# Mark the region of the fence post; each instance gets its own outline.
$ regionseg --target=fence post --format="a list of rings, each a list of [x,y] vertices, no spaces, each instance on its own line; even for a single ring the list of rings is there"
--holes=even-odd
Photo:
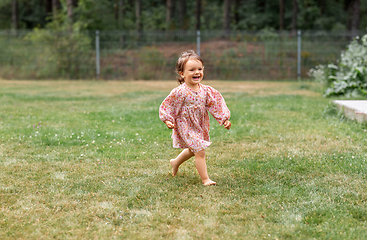
[[[99,36],[99,32],[97,29],[96,34],[96,41],[95,39],[96,43],[96,79],[98,80],[100,76],[100,49]]]
[[[201,41],[200,36],[200,30],[197,30],[197,53],[200,57],[200,39]]]
[[[297,33],[297,43],[298,41],[297,48],[297,79],[300,80],[301,78],[301,30],[298,30]]]

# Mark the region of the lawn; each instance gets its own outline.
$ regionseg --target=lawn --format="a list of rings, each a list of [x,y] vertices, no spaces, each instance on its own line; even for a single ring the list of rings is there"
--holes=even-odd
[[[346,120],[336,111],[329,98],[324,98],[318,87],[310,83],[290,82],[275,82],[203,81],[222,92],[232,113],[232,128],[228,132],[211,119],[211,139],[213,143],[207,150],[207,164],[210,177],[217,182],[217,186],[203,187],[193,160],[189,160],[181,167],[176,177],[172,177],[169,160],[180,151],[172,148],[171,133],[159,119],[158,108],[161,102],[176,85],[175,81],[136,81],[132,82],[102,81],[0,81],[0,239],[367,239],[367,147],[367,125]]]

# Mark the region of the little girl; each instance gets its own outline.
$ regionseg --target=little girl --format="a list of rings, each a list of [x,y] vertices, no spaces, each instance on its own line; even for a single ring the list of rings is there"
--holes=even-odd
[[[193,51],[189,50],[182,53],[176,64],[176,72],[180,77],[177,79],[180,85],[172,90],[162,103],[159,109],[159,115],[161,120],[166,124],[169,129],[173,129],[172,140],[173,138],[173,147],[185,149],[174,159],[170,160],[173,170],[173,177],[177,174],[180,165],[195,155],[195,164],[202,181],[203,185],[214,185],[217,183],[210,179],[207,173],[207,168],[205,160],[205,150],[211,143],[209,139],[209,119],[208,110],[219,123],[229,130],[231,126],[230,117],[230,113],[221,94],[212,87],[201,84],[204,74],[203,59]]]

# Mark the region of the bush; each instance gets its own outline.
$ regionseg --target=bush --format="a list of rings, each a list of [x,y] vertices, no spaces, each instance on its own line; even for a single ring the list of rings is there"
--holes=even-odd
[[[346,51],[342,52],[338,64],[319,65],[309,71],[310,76],[321,83],[326,85],[327,88],[325,92],[325,96],[341,95],[348,97],[356,97],[362,95],[367,95],[367,34],[360,39],[357,37],[348,45]]]
[[[32,60],[36,67],[36,78],[65,78],[76,79],[83,78],[83,76],[90,75],[89,70],[92,64],[93,64],[91,52],[91,40],[88,36],[77,30],[67,31],[58,31],[46,29],[34,29],[31,33],[27,35],[25,39],[29,41],[34,51],[30,51],[33,53]]]

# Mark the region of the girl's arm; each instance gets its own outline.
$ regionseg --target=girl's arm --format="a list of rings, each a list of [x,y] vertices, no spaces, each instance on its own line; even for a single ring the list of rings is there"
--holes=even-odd
[[[230,111],[227,106],[224,99],[220,93],[220,92],[209,86],[207,86],[207,100],[206,105],[207,109],[218,122],[219,124],[224,126],[226,129],[230,129],[231,126],[231,122],[229,121],[230,117]]]
[[[177,117],[181,109],[182,103],[183,103],[181,94],[177,88],[176,88],[171,91],[171,92],[164,100],[160,106],[159,111],[159,116],[162,122],[163,121],[167,126],[167,127],[171,129],[175,127],[175,120]]]

